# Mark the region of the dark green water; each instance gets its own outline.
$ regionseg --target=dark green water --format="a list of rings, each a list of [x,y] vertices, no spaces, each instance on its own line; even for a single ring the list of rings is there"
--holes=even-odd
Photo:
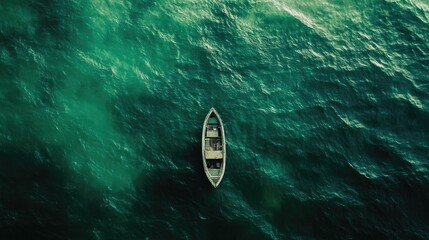
[[[35,1],[2,0],[0,7],[0,239],[429,239],[429,1],[423,0],[270,1],[195,1],[179,0],[169,1],[57,0]],[[200,139],[203,118],[214,105],[224,120],[228,145],[226,174],[219,188],[213,190],[202,171]]]

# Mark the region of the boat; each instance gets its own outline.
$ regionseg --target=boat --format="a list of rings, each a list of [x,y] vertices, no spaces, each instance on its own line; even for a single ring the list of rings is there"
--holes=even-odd
[[[211,108],[209,112],[205,118],[203,125],[202,136],[202,149],[203,165],[205,173],[208,179],[213,186],[217,188],[222,180],[224,175],[226,164],[226,145],[224,129],[223,123],[219,115],[215,109]]]

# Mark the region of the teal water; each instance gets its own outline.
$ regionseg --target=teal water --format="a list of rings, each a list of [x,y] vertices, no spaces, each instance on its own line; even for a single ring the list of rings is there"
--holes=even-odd
[[[429,2],[425,0],[302,1],[294,0],[236,1],[167,1],[55,0],[35,1],[2,0],[0,7],[0,239],[429,239]],[[219,188],[213,189],[203,173],[200,145],[202,123],[211,106],[216,107],[224,122],[228,145],[226,174]]]

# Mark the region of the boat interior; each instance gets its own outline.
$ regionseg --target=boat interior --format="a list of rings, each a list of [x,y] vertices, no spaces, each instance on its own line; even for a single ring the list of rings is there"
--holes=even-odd
[[[205,155],[207,167],[209,171],[212,176],[216,176],[220,175],[221,171],[220,170],[222,166],[223,158],[223,153],[222,138],[221,133],[220,124],[216,116],[213,113],[209,118],[207,123],[205,139]]]

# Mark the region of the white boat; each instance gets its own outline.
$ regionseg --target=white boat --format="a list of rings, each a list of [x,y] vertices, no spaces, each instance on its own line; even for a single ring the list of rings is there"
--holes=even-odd
[[[219,115],[215,109],[211,108],[204,121],[202,135],[202,147],[203,165],[205,173],[208,179],[213,186],[217,188],[221,181],[224,175],[226,164],[226,144],[223,123]]]

